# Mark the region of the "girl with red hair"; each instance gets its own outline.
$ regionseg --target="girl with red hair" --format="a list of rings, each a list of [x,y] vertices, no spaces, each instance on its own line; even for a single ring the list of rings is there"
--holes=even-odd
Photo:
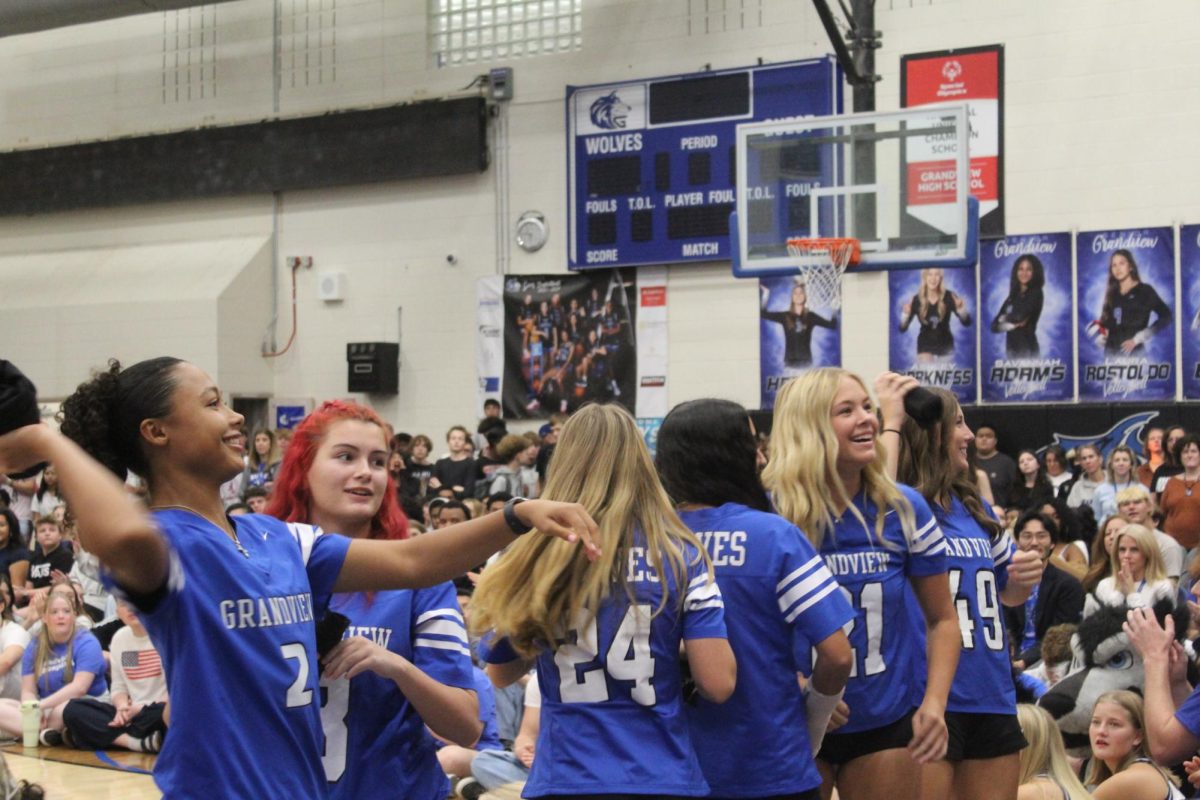
[[[329,608],[351,619],[346,638],[324,658],[321,718],[326,740],[323,763],[332,799],[366,797],[399,796],[419,800],[440,800],[449,794],[449,783],[439,765],[433,740],[424,734],[425,724],[443,738],[470,748],[481,733],[466,632],[452,583],[446,582],[426,589],[334,593]],[[286,521],[307,523],[355,538],[407,539],[407,521],[399,507],[394,483],[387,469],[389,450],[383,423],[372,410],[354,403],[331,401],[320,406],[298,426],[281,468],[268,513]]]

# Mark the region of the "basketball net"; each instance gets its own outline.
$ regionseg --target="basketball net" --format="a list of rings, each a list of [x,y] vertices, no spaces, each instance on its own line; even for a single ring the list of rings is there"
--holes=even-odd
[[[826,307],[834,311],[839,310],[841,305],[841,281],[843,273],[850,265],[858,263],[861,253],[859,240],[854,238],[793,238],[787,240],[789,255],[803,260],[798,266],[800,279],[804,281],[809,307]]]

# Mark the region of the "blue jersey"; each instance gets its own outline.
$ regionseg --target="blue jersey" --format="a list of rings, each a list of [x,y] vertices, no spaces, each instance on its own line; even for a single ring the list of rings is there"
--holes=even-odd
[[[726,638],[722,596],[694,548],[687,548],[688,586],[678,588],[672,573],[659,577],[645,555],[645,547],[630,547],[626,578],[635,598],[633,605],[617,586],[594,618],[572,628],[558,648],[537,657],[537,674],[543,697],[536,757],[522,796],[530,798],[558,794],[629,794],[703,796],[709,792],[694,751],[683,711],[679,649],[684,639]],[[506,642],[500,642],[484,659],[502,663],[514,658]],[[668,599],[661,612],[650,619],[665,590]],[[681,591],[685,597],[681,614],[678,601]]]
[[[910,578],[946,573],[946,544],[930,508],[922,496],[909,486],[899,485],[899,489],[912,506],[915,516],[915,530],[906,532],[896,511],[886,510],[882,544],[875,533],[876,509],[860,492],[853,502],[865,520],[866,526],[849,510],[836,520],[832,534],[826,536],[819,552],[854,608],[856,619],[846,628],[855,657],[844,698],[850,709],[850,720],[835,733],[842,735],[884,726],[902,718],[914,705],[912,686],[918,673],[920,642],[917,629],[906,600]],[[797,640],[803,645],[798,657],[807,661],[809,645],[806,640]]]
[[[713,795],[722,797],[760,797],[801,793],[821,785],[821,779],[812,757],[803,698],[797,682],[792,645],[796,633],[817,644],[855,618],[855,614],[819,555],[800,530],[779,516],[731,503],[714,508],[682,512],[679,516],[702,539],[712,558],[724,602],[730,643],[737,659],[739,678],[734,695],[722,705],[701,699],[688,711],[692,740]]]
[[[449,794],[449,783],[438,762],[432,738],[426,733],[422,719],[394,682],[370,671],[348,680],[321,680],[321,717],[326,743],[322,760],[332,798],[403,797],[412,800],[440,800]],[[427,589],[335,594],[329,607],[351,619],[345,637],[363,637],[403,657],[439,683],[468,690],[475,690],[465,628],[452,583],[446,582]]]
[[[950,590],[956,609],[962,636],[962,649],[947,705],[948,711],[995,714],[1016,714],[1016,699],[1006,633],[999,596],[1007,584],[1007,568],[1015,549],[1011,536],[1006,532],[994,543],[958,499],[954,498],[949,512],[938,508],[937,517],[946,540]]]
[[[503,750],[504,746],[500,739],[499,734],[495,696],[494,688],[485,672],[477,667],[472,667],[473,675],[473,688],[477,695],[479,708],[479,718],[483,725],[483,729],[477,742],[473,749],[480,751],[487,750]]]
[[[171,732],[155,764],[154,779],[166,798],[325,798],[327,785],[319,763],[322,745],[315,626],[345,560],[350,540],[342,536],[322,535],[310,526],[286,523],[260,514],[231,517],[246,558],[226,533],[198,515],[184,510],[159,510],[153,515],[170,548],[167,582],[162,599],[138,612],[161,657],[172,707]]]

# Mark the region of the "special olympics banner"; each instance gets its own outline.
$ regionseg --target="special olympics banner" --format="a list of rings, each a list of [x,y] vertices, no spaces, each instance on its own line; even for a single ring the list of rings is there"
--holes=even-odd
[[[1200,225],[1185,225],[1180,227],[1180,272],[1181,276],[1180,319],[1182,331],[1182,370],[1183,395],[1185,399],[1200,399]]]
[[[970,193],[980,201],[980,232],[983,237],[1002,236],[1005,231],[1003,196],[1004,179],[1003,162],[1003,45],[989,46],[907,55],[901,57],[901,106],[905,108],[948,103],[967,103],[970,127]],[[940,229],[938,209],[947,206],[942,192],[935,191],[925,196],[915,189],[909,192],[905,216],[905,228],[911,227],[914,218]],[[939,150],[931,148],[923,160],[918,153],[909,155],[908,170],[912,172],[928,169],[937,164]],[[920,182],[909,177],[907,186],[917,186]]]
[[[1175,370],[1176,356],[1174,331],[1175,287],[1174,240],[1172,227],[1078,233],[1076,246],[1078,311],[1077,325],[1080,399],[1085,400],[1125,401],[1174,399],[1175,395]]]
[[[841,366],[840,324],[838,313],[827,308],[809,308],[806,289],[802,281],[790,276],[760,280],[760,365],[761,409],[773,408],[776,393],[785,381],[812,367]]]
[[[1071,236],[1067,233],[1014,236],[980,243],[980,294],[982,306],[980,336],[982,398],[988,402],[1070,401],[1074,396],[1074,382]]]
[[[635,414],[638,397],[637,288],[632,272],[609,270],[576,275],[516,275],[482,278],[477,284],[477,363],[481,403],[488,397],[499,397],[506,419],[544,418],[555,412],[569,412],[590,401],[619,401]],[[665,392],[664,374],[657,379]],[[665,290],[658,305],[665,306]]]
[[[977,391],[977,368],[974,330],[976,285],[974,268],[945,269],[929,269],[889,272],[889,364],[892,371],[915,376],[925,385],[941,387],[953,392],[961,403],[975,403]]]

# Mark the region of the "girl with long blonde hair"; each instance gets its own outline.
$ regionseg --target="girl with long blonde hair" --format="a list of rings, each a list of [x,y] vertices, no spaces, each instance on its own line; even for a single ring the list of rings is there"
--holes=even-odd
[[[1061,733],[1052,717],[1042,707],[1026,704],[1017,704],[1017,718],[1028,745],[1020,752],[1019,783],[1017,800],[1092,800],[1092,796],[1078,779],[1067,758]]]
[[[1178,787],[1178,780],[1149,757],[1146,739],[1144,709],[1142,697],[1130,690],[1106,692],[1096,700],[1089,726],[1089,734],[1092,756],[1084,781],[1092,789],[1096,800],[1183,800],[1184,796]]]
[[[629,413],[614,405],[588,405],[564,423],[542,497],[573,499],[595,518],[602,555],[594,562],[577,558],[572,548],[544,547],[537,536],[522,538],[483,574],[472,599],[471,627],[495,637],[484,653],[494,683],[512,684],[535,663],[543,696],[540,732],[525,797],[608,794],[701,797],[709,792],[691,745],[684,714],[679,653],[681,641],[699,694],[712,702],[724,702],[733,692],[737,668],[726,635],[721,594],[700,541],[680,520],[658,478],[638,427]]]
[[[1158,602],[1166,600],[1174,604],[1176,592],[1174,582],[1168,578],[1161,552],[1151,531],[1143,525],[1131,523],[1117,534],[1109,554],[1110,562],[1110,575],[1099,581],[1092,593],[1087,596],[1083,616],[1089,616],[1102,606],[1154,607]]]
[[[928,361],[952,355],[954,351],[954,339],[950,327],[951,316],[957,316],[963,325],[971,325],[971,317],[964,298],[945,287],[943,270],[939,268],[927,268],[920,271],[921,283],[918,292],[903,306],[899,328],[900,332],[905,332],[915,317],[920,327],[917,339],[917,356],[920,361]]]
[[[946,544],[926,500],[914,489],[898,485],[887,475],[875,407],[861,379],[844,369],[819,368],[785,384],[775,403],[770,459],[762,477],[778,512],[807,535],[849,598],[857,616],[849,635],[855,662],[844,694],[850,717],[844,726],[827,736],[818,756],[825,796],[835,783],[842,798],[916,798],[920,785],[920,765],[942,758],[948,745],[944,712],[960,649],[960,635],[947,579]],[[918,638],[908,599],[910,587],[923,612],[927,636],[929,670],[923,695],[917,687],[923,681],[913,644]]]

